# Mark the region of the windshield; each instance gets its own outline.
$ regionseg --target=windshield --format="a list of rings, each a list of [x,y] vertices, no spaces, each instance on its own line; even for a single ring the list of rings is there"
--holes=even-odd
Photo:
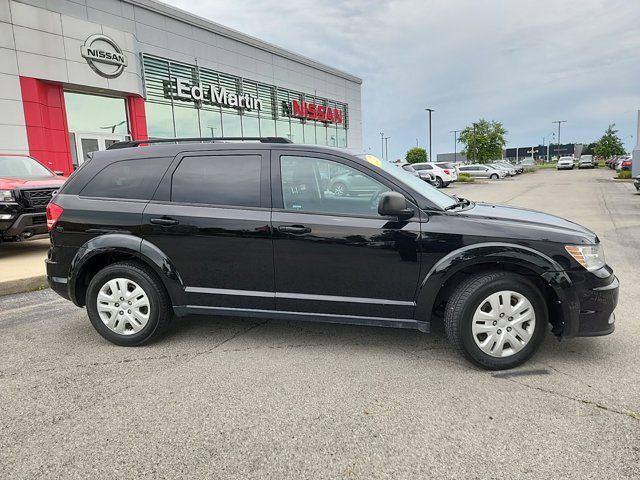
[[[24,179],[48,176],[52,176],[51,172],[35,160],[29,157],[17,156],[0,156],[0,177],[7,177]]]
[[[380,168],[391,175],[418,192],[424,197],[442,209],[458,204],[456,200],[445,194],[419,177],[413,175],[407,171],[391,163],[383,161],[371,154],[362,154],[358,156],[366,160],[373,165]]]

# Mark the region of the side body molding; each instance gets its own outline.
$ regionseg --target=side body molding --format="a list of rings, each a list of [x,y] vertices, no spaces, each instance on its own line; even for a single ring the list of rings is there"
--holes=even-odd
[[[137,258],[155,271],[167,289],[173,304],[181,304],[184,300],[184,287],[182,280],[173,263],[164,253],[153,244],[133,235],[118,233],[109,233],[91,239],[80,248],[72,260],[68,284],[71,299],[76,305],[80,304],[76,294],[76,282],[82,277],[84,269],[98,256],[111,253],[116,254],[120,253],[130,255]]]
[[[489,264],[513,265],[525,268],[538,275],[548,285],[553,289],[560,301],[559,306],[563,316],[562,323],[563,334],[570,337],[573,326],[578,324],[579,305],[571,289],[571,280],[560,264],[552,258],[534,249],[523,245],[497,242],[489,242],[466,246],[451,252],[437,262],[424,277],[419,286],[416,301],[416,319],[430,319],[440,289],[451,277],[463,269],[474,265]]]

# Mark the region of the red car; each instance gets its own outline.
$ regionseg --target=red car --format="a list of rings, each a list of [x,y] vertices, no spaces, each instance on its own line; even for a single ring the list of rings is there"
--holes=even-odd
[[[34,235],[47,233],[46,207],[54,192],[60,188],[66,179],[61,172],[53,172],[34,159],[26,155],[6,154],[0,154],[0,241],[8,241],[28,238]]]

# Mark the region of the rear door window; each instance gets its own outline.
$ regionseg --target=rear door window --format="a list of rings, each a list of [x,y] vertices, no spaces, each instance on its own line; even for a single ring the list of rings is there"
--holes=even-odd
[[[171,188],[171,201],[182,203],[245,207],[260,207],[261,193],[261,169],[262,159],[260,155],[208,155],[183,158],[173,174]]]
[[[80,196],[140,200],[149,200],[152,196],[161,179],[168,167],[171,160],[170,158],[149,158],[145,159],[125,160],[111,163],[95,175],[80,192]]]

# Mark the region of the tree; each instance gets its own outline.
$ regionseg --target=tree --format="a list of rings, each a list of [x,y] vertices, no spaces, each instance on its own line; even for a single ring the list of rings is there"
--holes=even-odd
[[[602,137],[598,141],[593,149],[594,154],[601,158],[608,159],[615,155],[622,155],[626,153],[622,142],[617,133],[619,132],[614,128],[616,124],[610,124]]]
[[[470,160],[480,163],[485,163],[502,158],[502,150],[506,143],[505,136],[508,132],[503,126],[501,122],[493,121],[490,122],[481,118],[478,122],[475,122],[461,131],[458,141],[464,145],[464,149],[462,153]]]
[[[426,162],[428,157],[425,149],[418,147],[414,147],[407,151],[406,155],[406,159],[410,164]]]

